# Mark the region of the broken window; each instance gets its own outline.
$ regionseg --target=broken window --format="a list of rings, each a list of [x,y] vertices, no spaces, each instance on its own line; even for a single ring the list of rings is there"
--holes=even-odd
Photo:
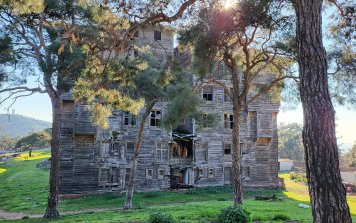
[[[165,175],[165,170],[163,169],[158,169],[158,179],[164,179]]]
[[[111,181],[109,182],[114,183],[118,183],[119,176],[118,172],[118,168],[113,167],[111,170]]]
[[[156,145],[156,162],[167,162],[168,160],[168,144],[164,142],[157,142]]]
[[[204,87],[203,85],[202,92],[202,96],[204,100],[209,101],[213,101],[213,86],[211,85],[205,85]]]
[[[243,166],[242,169],[242,176],[245,177],[250,177],[250,166]]]
[[[225,113],[224,116],[224,128],[229,129],[233,129],[233,115],[228,113]]]
[[[161,117],[161,111],[159,110],[153,110],[151,111],[150,120],[150,126],[158,126],[160,125]]]
[[[208,176],[209,178],[213,178],[214,176],[214,169],[213,168],[209,168],[208,171]]]
[[[205,128],[212,128],[212,125],[213,121],[210,115],[206,113],[203,113],[202,116],[202,127]]]
[[[232,144],[230,143],[224,143],[224,155],[231,155],[232,153]]]
[[[224,102],[231,102],[232,101],[226,90],[224,88]],[[231,94],[233,93],[233,88],[231,88],[229,89]]]
[[[153,170],[151,169],[146,169],[146,179],[153,179]]]
[[[199,170],[199,176],[203,178],[204,176],[204,170],[205,169],[201,168]]]
[[[199,162],[203,161],[206,162],[207,160],[208,154],[207,150],[208,152],[208,142],[206,141],[198,143],[196,145],[196,161]]]
[[[137,122],[137,120],[136,116],[129,113],[130,112],[125,112],[124,115],[124,125],[127,126],[135,126]]]
[[[154,41],[161,40],[161,31],[156,31],[158,30],[154,31],[154,40],[156,40]]]
[[[119,156],[120,154],[120,148],[121,144],[119,142],[115,142],[111,144],[111,148],[112,146],[111,151],[113,156]]]

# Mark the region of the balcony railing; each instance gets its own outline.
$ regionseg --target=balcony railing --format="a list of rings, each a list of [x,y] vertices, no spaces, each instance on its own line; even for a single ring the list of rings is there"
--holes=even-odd
[[[170,161],[171,164],[190,164],[192,162],[192,158],[191,157],[188,157],[184,158],[171,158]]]

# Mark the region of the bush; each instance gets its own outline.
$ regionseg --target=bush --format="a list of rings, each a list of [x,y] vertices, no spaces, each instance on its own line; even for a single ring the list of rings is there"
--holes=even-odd
[[[245,223],[250,222],[250,213],[245,209],[241,206],[239,205],[237,206],[233,206],[222,210],[217,219],[217,222],[222,223]]]
[[[296,182],[307,182],[306,174],[305,173],[301,173],[291,172],[290,175],[290,179],[295,181]]]
[[[170,215],[166,215],[160,212],[154,212],[154,213],[150,215],[148,223],[173,223],[175,222],[172,216]]]
[[[282,221],[290,220],[289,216],[286,215],[281,213],[278,213],[277,215],[276,213],[272,220],[284,220]]]

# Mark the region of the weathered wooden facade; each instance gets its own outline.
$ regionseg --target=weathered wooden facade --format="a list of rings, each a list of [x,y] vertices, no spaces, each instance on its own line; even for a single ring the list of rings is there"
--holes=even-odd
[[[167,102],[157,102],[152,110],[149,118],[146,123],[143,136],[142,150],[139,156],[136,183],[136,191],[145,191],[187,187],[193,187],[229,184],[231,180],[232,150],[232,105],[223,88],[213,84],[204,84],[198,92],[205,102],[200,108],[203,113],[216,115],[220,121],[214,126],[198,126],[192,118],[188,118],[185,127],[181,127],[169,132],[164,131],[160,126],[160,122],[166,111]],[[92,193],[124,190],[128,182],[131,164],[130,159],[133,154],[138,128],[138,123],[140,118],[123,111],[114,111],[110,119],[110,128],[106,130],[95,127],[90,121],[90,113],[83,104],[75,103],[70,93],[62,95],[63,99],[60,147],[60,194]],[[278,179],[277,124],[276,120],[280,104],[273,102],[266,97],[262,97],[242,112],[243,119],[241,123],[241,134],[243,182],[246,187],[255,187],[274,188],[278,187]],[[149,44],[154,52],[164,60],[163,52],[173,53],[173,33],[169,31],[161,33],[152,29],[139,32],[139,36],[145,44]],[[254,84],[263,85],[263,79]],[[228,84],[230,79],[221,79]],[[163,46],[166,50],[158,49]]]

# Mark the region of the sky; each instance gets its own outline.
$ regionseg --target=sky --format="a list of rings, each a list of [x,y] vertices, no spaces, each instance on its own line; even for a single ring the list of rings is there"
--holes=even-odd
[[[9,111],[11,114],[13,109],[16,114],[22,115],[30,117],[37,119],[51,122],[52,118],[51,111],[51,106],[49,98],[47,94],[37,94],[24,98],[19,98]],[[349,110],[343,107],[335,107],[336,115],[336,129],[339,146],[341,144],[344,150],[350,149],[354,141],[356,144],[356,110]],[[303,120],[302,106],[300,105],[294,110],[286,110],[288,111],[281,110],[278,115],[278,123],[292,123],[294,122],[302,124]],[[330,21],[328,17],[333,10],[333,9],[324,11],[323,18],[324,23],[323,24],[325,29]],[[8,104],[0,105],[0,114],[6,114],[7,112],[6,107]],[[324,44],[332,46],[332,42],[326,38],[324,40]],[[4,95],[0,95],[0,99],[4,97]],[[38,84],[32,82],[32,84],[36,85]],[[328,35],[324,35],[325,38]]]

